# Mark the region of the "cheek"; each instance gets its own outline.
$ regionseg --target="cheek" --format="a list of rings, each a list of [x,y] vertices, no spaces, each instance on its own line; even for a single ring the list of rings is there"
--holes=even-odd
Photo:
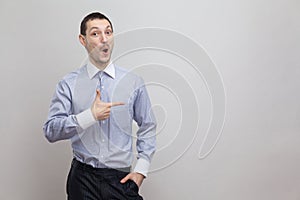
[[[90,51],[94,49],[94,48],[98,46],[98,43],[91,41],[87,43],[87,47]]]
[[[113,37],[108,40],[110,42],[108,43],[114,44],[114,38]]]
[[[114,45],[114,40],[110,40],[112,41],[109,41],[110,46],[113,47]]]

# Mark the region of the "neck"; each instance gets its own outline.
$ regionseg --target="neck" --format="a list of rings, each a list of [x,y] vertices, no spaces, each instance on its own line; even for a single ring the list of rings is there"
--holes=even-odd
[[[110,61],[103,63],[105,62],[99,62],[101,63],[97,62],[96,62],[92,59],[90,59],[90,62],[95,66],[101,71],[102,71],[109,65]]]

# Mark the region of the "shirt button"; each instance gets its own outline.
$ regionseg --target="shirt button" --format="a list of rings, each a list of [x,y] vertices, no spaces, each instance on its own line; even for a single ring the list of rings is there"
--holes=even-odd
[[[101,86],[102,89],[104,89],[104,86]]]
[[[102,138],[102,142],[105,142],[104,138],[103,140]]]
[[[102,121],[103,124],[105,124],[105,121]]]
[[[100,156],[103,160],[104,156],[103,155]]]

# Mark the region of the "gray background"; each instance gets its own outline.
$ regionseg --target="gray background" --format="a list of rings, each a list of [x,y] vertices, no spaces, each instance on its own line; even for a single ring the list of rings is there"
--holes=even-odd
[[[189,141],[193,139],[189,133],[181,131],[176,137],[169,130],[177,126],[179,110],[171,94],[159,92],[162,88],[149,87],[151,98],[157,105],[155,111],[159,116],[159,127],[163,127],[162,121],[169,120],[165,128],[157,138],[160,148],[153,162],[152,171],[140,190],[145,199],[200,199],[213,200],[226,199],[296,200],[300,199],[300,147],[300,123],[299,88],[300,62],[299,58],[300,46],[299,10],[300,4],[298,0],[264,0],[240,1],[236,0],[188,1],[143,1],[139,0],[93,1],[25,1],[1,0],[0,5],[0,13],[1,35],[0,39],[1,71],[1,100],[0,129],[1,133],[0,148],[1,164],[0,177],[0,200],[42,200],[65,199],[65,183],[72,155],[68,140],[50,145],[43,136],[42,127],[47,115],[50,100],[57,82],[67,73],[79,67],[86,58],[85,50],[78,41],[79,24],[83,16],[92,11],[99,10],[111,17],[116,33],[143,27],[159,27],[178,31],[202,45],[217,66],[223,78],[227,96],[227,113],[225,126],[221,138],[213,152],[206,159],[198,160],[199,147],[203,139],[203,130],[206,130],[208,118],[211,114],[208,104],[208,95],[200,79],[198,85],[192,84],[191,88],[198,88],[199,104],[201,120],[198,136],[188,150],[183,152]],[[143,64],[143,56],[136,57],[132,55],[118,61],[125,66]],[[171,66],[175,58],[163,57],[167,63],[161,63],[162,54],[152,52],[155,62]],[[168,102],[159,102],[166,98],[170,98],[171,106],[167,107]],[[173,163],[173,159],[179,155],[183,155]],[[149,55],[147,51],[143,51],[142,55]]]

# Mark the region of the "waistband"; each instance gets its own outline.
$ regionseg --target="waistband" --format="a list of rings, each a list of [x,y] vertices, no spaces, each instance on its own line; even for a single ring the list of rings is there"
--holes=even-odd
[[[131,169],[131,166],[122,168],[95,168],[92,166],[81,162],[77,160],[75,159],[77,158],[73,158],[72,162],[72,166],[76,168],[81,169],[85,171],[89,171],[99,173],[106,173],[121,172],[119,171],[123,172],[130,173]]]

